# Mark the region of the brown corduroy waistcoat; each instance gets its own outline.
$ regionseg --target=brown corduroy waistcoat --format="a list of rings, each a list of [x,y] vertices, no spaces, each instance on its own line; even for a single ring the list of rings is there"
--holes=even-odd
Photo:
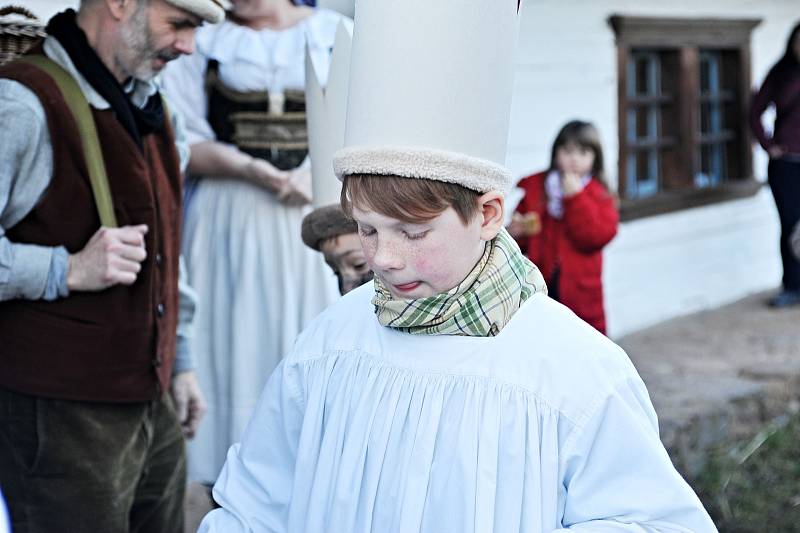
[[[115,212],[119,225],[147,224],[149,231],[145,237],[147,257],[133,286],[116,286],[100,292],[72,292],[68,297],[50,302],[21,300],[0,301],[0,386],[25,394],[69,400],[124,402],[152,400],[168,388],[175,354],[178,307],[178,270],[181,212],[181,173],[170,120],[165,116],[165,128],[160,132],[143,136],[144,150],[140,150],[110,110],[92,109],[107,171]],[[11,63],[0,68],[0,77],[19,81],[36,94],[45,109],[53,150],[53,174],[51,184],[35,208],[6,234],[12,242],[66,247],[70,254],[81,250],[100,226],[77,126],[52,78],[32,65]]]

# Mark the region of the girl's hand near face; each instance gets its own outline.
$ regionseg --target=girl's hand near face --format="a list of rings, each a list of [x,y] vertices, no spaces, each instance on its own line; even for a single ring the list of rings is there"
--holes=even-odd
[[[561,183],[565,198],[571,197],[580,192],[583,188],[583,184],[581,178],[577,173],[567,172],[562,174]]]
[[[506,228],[509,233],[512,237],[517,238],[524,236],[524,225],[523,218],[521,214],[516,211],[512,216],[512,220],[510,224]]]
[[[507,226],[507,230],[512,237],[517,238],[525,237],[538,234],[541,230],[541,220],[537,212],[530,212],[523,215],[517,212],[514,212],[511,223]]]

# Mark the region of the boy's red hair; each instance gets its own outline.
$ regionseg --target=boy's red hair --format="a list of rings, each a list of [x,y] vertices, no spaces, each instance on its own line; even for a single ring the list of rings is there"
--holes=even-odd
[[[477,199],[481,194],[457,184],[426,179],[368,174],[352,174],[344,177],[341,195],[341,207],[348,216],[352,216],[352,204],[357,205],[361,209],[370,210],[407,223],[415,224],[427,222],[440,214],[449,207],[453,207],[461,220],[465,225],[477,215],[479,210]]]

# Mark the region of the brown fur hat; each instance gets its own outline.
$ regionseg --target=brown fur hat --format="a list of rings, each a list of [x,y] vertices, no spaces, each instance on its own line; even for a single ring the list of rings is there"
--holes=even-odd
[[[328,239],[342,235],[352,233],[356,233],[358,230],[356,222],[352,219],[346,216],[338,204],[334,204],[317,208],[304,217],[302,224],[301,235],[303,242],[309,247],[319,252],[321,243]]]

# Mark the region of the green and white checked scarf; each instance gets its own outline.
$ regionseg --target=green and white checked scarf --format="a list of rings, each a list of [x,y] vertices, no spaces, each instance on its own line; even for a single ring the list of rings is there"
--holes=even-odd
[[[537,267],[522,254],[518,246],[504,228],[494,239],[488,243],[482,257],[475,267],[459,285],[447,292],[430,297],[409,300],[393,298],[384,284],[375,276],[375,295],[372,301],[380,324],[413,334],[428,335],[496,336],[526,300],[535,293],[547,291],[543,277]]]

